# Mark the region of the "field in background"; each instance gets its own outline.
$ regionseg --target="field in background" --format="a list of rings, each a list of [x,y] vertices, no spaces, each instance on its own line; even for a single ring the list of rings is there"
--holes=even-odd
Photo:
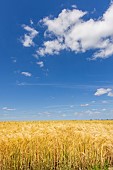
[[[104,170],[111,169],[107,167],[113,167],[113,121],[48,121],[42,122],[38,121],[36,122],[0,122],[0,170],[60,170],[97,170],[101,169]]]

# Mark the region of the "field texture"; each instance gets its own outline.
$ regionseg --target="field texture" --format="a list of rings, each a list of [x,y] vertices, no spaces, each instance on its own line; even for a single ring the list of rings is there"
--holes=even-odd
[[[87,170],[96,170],[101,169],[103,170],[112,169],[113,165],[113,121],[52,121],[42,122],[36,121],[38,122],[0,122],[0,170]]]

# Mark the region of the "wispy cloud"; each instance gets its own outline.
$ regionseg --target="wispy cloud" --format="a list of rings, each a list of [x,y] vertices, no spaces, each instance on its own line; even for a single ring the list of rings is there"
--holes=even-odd
[[[91,101],[92,104],[95,104],[97,102],[95,101]]]
[[[63,117],[64,117],[68,116],[65,114],[60,115]]]
[[[9,111],[15,111],[17,109],[13,108],[3,107],[2,110]]]
[[[11,57],[12,62],[15,63],[17,62],[17,59],[15,57]]]
[[[65,109],[69,108],[67,109],[72,108],[73,108],[77,105],[53,105],[45,107],[47,109],[59,109],[64,108],[62,109],[67,108]]]
[[[41,68],[44,67],[44,62],[42,61],[37,62],[35,63],[41,67]]]
[[[77,8],[77,5],[73,4],[72,7],[73,8]]]
[[[98,117],[95,117],[96,115],[97,116],[103,112],[96,110],[91,110],[93,109],[90,110],[83,111],[77,112],[75,112],[74,115],[78,117],[83,117],[84,115],[88,118],[90,118],[90,116],[94,116],[93,119],[94,117],[96,118]]]
[[[13,63],[16,63],[18,61],[15,59],[14,58]]]
[[[77,84],[59,84],[55,83],[57,84],[51,83],[33,83],[21,82],[17,82],[17,85],[20,86],[38,86],[47,87],[45,86],[51,87],[60,88],[64,88],[79,89],[85,89],[89,90],[90,89],[94,90],[94,89],[99,87],[95,85],[86,85],[82,84],[84,85],[79,84],[81,85]]]
[[[96,93],[98,89],[107,89],[107,86],[109,85],[105,85],[104,88],[101,88],[101,86],[92,84],[69,84],[63,83],[65,84],[61,83],[63,84],[58,83],[60,84],[56,83],[34,83],[20,82],[15,83],[19,86],[37,86],[48,87],[46,86],[50,87],[59,88],[66,88],[75,89],[79,89],[83,90],[81,89],[85,90],[84,89],[88,91],[90,90],[90,93],[92,89],[92,94],[93,96],[93,92],[96,88],[97,89],[95,93],[97,97],[97,93]],[[95,103],[97,101],[91,101],[91,103]],[[112,89],[113,88],[112,84],[110,89]]]
[[[21,38],[21,43],[22,43],[24,47],[30,47],[35,45],[34,41],[33,43],[34,38],[38,35],[39,32],[32,27],[26,25],[22,25],[22,27],[23,27],[26,32],[27,30],[27,33],[23,36],[25,37]]]
[[[21,72],[21,74],[27,77],[31,77],[33,75],[29,72]]]
[[[102,104],[108,104],[109,102],[105,100],[104,101],[103,99]]]
[[[103,108],[102,111],[107,111],[107,109]]]
[[[82,104],[79,106],[83,107],[87,107],[91,104],[86,103],[88,104]]]

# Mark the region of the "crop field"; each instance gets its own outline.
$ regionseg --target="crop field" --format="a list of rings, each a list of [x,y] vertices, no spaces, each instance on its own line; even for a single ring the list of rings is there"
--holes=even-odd
[[[113,121],[35,121],[33,122],[0,122],[0,170],[100,170],[112,170],[113,164]]]

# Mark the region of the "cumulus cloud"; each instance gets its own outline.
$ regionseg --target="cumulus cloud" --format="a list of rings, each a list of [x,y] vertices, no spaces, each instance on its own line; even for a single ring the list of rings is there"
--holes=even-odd
[[[55,54],[59,54],[60,51],[64,49],[65,49],[65,45],[64,45],[57,40],[52,40],[54,41],[48,41],[44,42],[43,47],[42,47],[37,50],[37,54],[41,56],[44,56],[48,54],[51,55]]]
[[[21,40],[21,44],[22,43],[24,47],[30,47],[35,45],[33,41],[36,36],[38,35],[38,31],[37,31],[33,28],[29,26],[25,25],[21,26],[23,27],[26,32],[27,30],[27,32]]]
[[[46,27],[46,29],[44,35],[48,36],[49,40],[43,42],[43,45],[37,50],[37,54],[41,56],[45,56],[47,54],[51,55],[56,54],[60,54],[58,53],[62,50],[68,50],[72,51],[76,53],[82,52],[86,52],[88,50],[96,50],[96,51],[93,55],[92,59],[94,60],[98,58],[102,58],[103,59],[107,58],[113,54],[113,4],[110,4],[109,8],[106,11],[101,17],[97,19],[93,19],[91,18],[87,20],[83,18],[88,12],[84,11],[86,12],[76,9],[69,10],[67,9],[63,9],[61,13],[55,18],[46,17],[41,20],[42,25]]]
[[[42,39],[42,44],[38,44],[39,48],[36,51],[36,56],[41,56],[58,54],[63,50],[65,50],[77,53],[83,53],[89,50],[93,50],[94,52],[91,58],[89,59],[94,60],[98,58],[105,59],[113,55],[113,3],[111,3],[108,8],[103,14],[103,15],[96,19],[92,18],[87,19],[83,16],[90,15],[87,11],[83,11],[79,9],[78,10],[76,5],[72,5],[70,9],[64,9],[59,13],[57,17],[54,17],[48,16],[39,21],[41,27],[42,26],[44,30],[44,31]],[[28,47],[35,46],[34,39],[39,33],[33,26],[33,22],[34,21],[30,20],[30,26],[26,25],[22,25],[23,29],[27,32],[21,39],[21,43],[22,43],[24,47]]]
[[[2,110],[9,111],[15,111],[17,109],[13,108],[3,107]]]
[[[21,74],[27,77],[31,77],[33,75],[29,72],[21,72]]]
[[[101,95],[107,94],[107,96],[112,97],[113,97],[113,94],[112,89],[108,88],[104,89],[106,88],[101,88],[97,89],[97,90],[94,95],[97,96],[103,96]]]

